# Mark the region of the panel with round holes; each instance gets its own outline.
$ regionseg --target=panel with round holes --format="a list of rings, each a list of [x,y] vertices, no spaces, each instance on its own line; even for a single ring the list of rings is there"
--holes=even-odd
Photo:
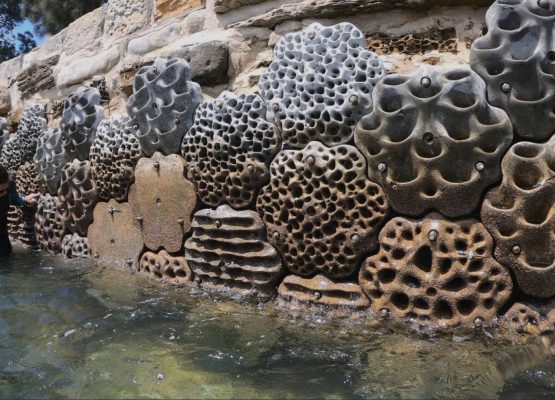
[[[484,224],[496,240],[495,258],[501,263],[512,269],[516,276],[519,287],[529,295],[540,297],[550,297],[555,295],[555,235],[555,136],[546,143],[540,144],[528,142],[520,142],[511,147],[502,162],[503,180],[501,185],[488,192],[482,207],[481,217]]]
[[[65,235],[62,244],[62,254],[69,258],[88,258],[91,256],[91,252],[88,240],[88,238],[80,236],[76,233]]]
[[[477,208],[484,190],[500,178],[500,160],[512,141],[512,128],[508,117],[503,110],[490,106],[487,102],[484,82],[474,73],[467,69],[442,70],[425,65],[411,75],[391,75],[385,78],[377,86],[373,96],[375,105],[374,111],[360,120],[355,133],[355,143],[368,161],[368,176],[382,186],[393,209],[399,213],[411,216],[418,216],[429,210],[436,210],[449,217],[457,217],[469,214]]]
[[[161,280],[162,282],[178,285],[190,284],[192,280],[192,272],[185,258],[181,256],[172,256],[163,250],[158,253],[149,252],[145,252],[142,256],[139,263],[139,271],[144,274],[152,278]]]

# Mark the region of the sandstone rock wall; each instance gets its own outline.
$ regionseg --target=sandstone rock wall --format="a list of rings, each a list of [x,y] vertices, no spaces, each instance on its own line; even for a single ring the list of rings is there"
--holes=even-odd
[[[343,21],[354,23],[366,36],[368,48],[384,55],[387,69],[406,73],[421,64],[467,64],[469,44],[480,35],[485,21],[485,10],[492,0],[428,0],[417,2],[399,0],[388,2],[372,0],[323,0],[319,1],[295,0],[110,0],[100,8],[80,18],[58,34],[47,38],[41,47],[27,54],[0,64],[0,117],[12,116],[11,126],[15,127],[22,110],[29,102],[43,102],[53,114],[58,103],[81,84],[89,85],[99,77],[105,78],[107,95],[102,105],[111,112],[124,112],[134,74],[143,66],[150,64],[156,56],[185,58],[191,66],[193,80],[201,84],[206,98],[215,98],[224,90],[239,92],[254,92],[263,71],[271,63],[273,47],[284,34],[301,30],[314,22],[330,25]],[[404,53],[391,51],[400,48],[411,50]]]

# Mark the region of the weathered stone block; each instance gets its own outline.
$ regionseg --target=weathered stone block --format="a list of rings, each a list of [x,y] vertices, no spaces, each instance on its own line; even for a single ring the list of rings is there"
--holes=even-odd
[[[155,18],[158,19],[171,16],[189,10],[193,10],[204,6],[207,0],[155,0]]]
[[[161,280],[162,282],[169,283],[176,285],[184,285],[192,283],[192,272],[185,258],[183,257],[174,257],[164,250],[163,250],[158,253],[149,252],[145,252],[142,256],[139,263],[139,271],[152,278]]]

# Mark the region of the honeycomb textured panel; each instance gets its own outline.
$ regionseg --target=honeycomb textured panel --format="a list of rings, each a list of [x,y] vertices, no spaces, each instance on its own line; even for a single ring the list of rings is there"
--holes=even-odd
[[[288,301],[335,307],[345,307],[357,309],[366,308],[370,305],[369,301],[358,284],[346,282],[337,282],[329,279],[321,274],[319,274],[312,278],[305,278],[292,275],[287,276],[280,285],[278,291],[280,296]]]
[[[80,161],[76,159],[71,162],[67,163],[62,170],[62,178],[58,194],[60,201],[64,204],[66,229],[73,233],[78,233],[82,236],[86,236],[88,227],[92,221],[93,211],[98,199],[97,190],[91,175],[91,165],[90,161]]]
[[[203,102],[196,110],[193,127],[185,134],[182,147],[182,153],[187,163],[188,178],[195,182],[200,199],[209,206],[216,207],[222,204],[227,204],[237,209],[247,207],[253,203],[260,188],[269,182],[269,164],[279,150],[281,144],[277,128],[265,120],[266,108],[261,98],[255,94],[242,94],[238,96],[228,92],[224,92],[214,101]]]
[[[43,107],[39,105],[34,105],[24,110],[16,135],[10,136],[2,148],[0,156],[0,164],[5,166],[11,174],[15,175],[22,164],[27,161],[32,161],[36,150],[38,138],[46,128],[45,112]]]
[[[512,282],[508,271],[492,258],[493,240],[483,225],[473,219],[454,222],[445,219],[438,214],[431,214],[423,219],[415,221],[397,217],[386,224],[379,235],[380,249],[378,253],[366,259],[361,268],[359,282],[371,301],[371,307],[375,313],[387,314],[396,319],[407,319],[439,327],[453,327],[461,324],[471,326],[478,317],[484,322],[490,322],[500,308],[509,298],[512,288]]]
[[[17,238],[19,234],[19,227],[21,223],[22,217],[22,212],[20,208],[14,206],[10,206],[9,208],[7,217],[8,229],[9,234],[14,238]]]
[[[68,161],[65,149],[63,145],[63,135],[61,130],[57,128],[51,128],[44,132],[38,139],[36,152],[33,159],[36,165],[42,181],[48,192],[52,195],[56,195],[60,185],[62,173],[62,169]]]
[[[102,121],[98,127],[95,139],[90,151],[90,156],[93,178],[100,198],[104,200],[114,199],[121,202],[126,200],[129,188],[134,180],[134,168],[142,153],[138,140],[131,131],[130,120],[127,115],[115,115],[108,120]]]
[[[555,293],[555,222],[555,136],[546,143],[540,144],[528,142],[521,142],[512,146],[502,161],[503,182],[488,193],[483,203],[481,215],[483,222],[496,241],[495,257],[502,264],[510,268],[515,274],[519,287],[527,294],[538,297],[552,297]]]
[[[328,148],[318,142],[310,142],[304,150],[286,150],[279,153],[272,163],[270,169],[271,177],[270,184],[263,188],[257,200],[257,208],[268,229],[268,240],[280,251],[285,263],[294,274],[308,276],[318,272],[335,279],[348,277],[358,270],[357,262],[363,254],[376,247],[376,236],[388,210],[387,203],[382,189],[366,178],[366,163],[364,157],[352,146],[344,145]]]
[[[129,193],[129,204],[135,217],[141,224],[144,242],[150,250],[156,251],[162,248],[172,253],[176,253],[182,250],[184,235],[191,230],[191,218],[197,203],[197,199],[194,184],[185,178],[185,160],[177,155],[164,156],[160,153],[155,153],[153,157],[140,159],[135,170],[135,182],[131,187]]]
[[[122,268],[133,268],[138,269],[138,265],[139,257],[143,249],[143,243],[140,225],[134,218],[131,209],[127,203],[118,203],[113,199],[108,202],[99,202],[94,209],[93,218],[94,222],[90,225],[88,233],[88,238],[93,256],[97,259],[97,263],[102,266]]]
[[[511,331],[518,333],[539,334],[545,323],[538,310],[531,306],[521,303],[516,303],[504,314],[503,319]]]
[[[509,118],[503,110],[490,106],[487,102],[484,81],[469,69],[442,70],[425,65],[411,75],[390,75],[377,85],[373,95],[375,107],[371,113],[360,120],[355,133],[355,143],[368,161],[368,176],[383,188],[392,208],[399,213],[411,216],[418,216],[429,210],[436,210],[449,217],[457,217],[469,214],[477,208],[485,188],[499,180],[501,158],[510,145],[512,138],[512,128]]]
[[[274,60],[262,76],[259,83],[259,91],[269,106],[267,116],[268,120],[276,124],[282,133],[284,143],[293,148],[302,148],[311,141],[318,140],[329,146],[348,143],[352,138],[354,128],[360,117],[372,111],[372,92],[376,84],[384,75],[383,65],[375,53],[365,50],[365,38],[362,32],[350,23],[341,23],[327,28],[315,22],[304,31],[285,35],[277,44],[274,50]]]
[[[202,95],[200,87],[197,83],[191,81],[191,71],[189,65],[185,60],[177,58],[167,59],[157,58],[152,65],[146,66],[140,69],[135,76],[133,88],[134,93],[128,98],[127,109],[136,135],[145,154],[151,156],[158,151],[167,154],[179,153],[184,134],[192,126],[194,113],[197,107],[202,101]]]
[[[555,22],[555,2],[551,0],[498,0],[491,6],[486,15],[487,34],[473,42],[470,55],[470,62],[473,68],[487,83],[488,97],[492,104],[506,110],[510,116],[517,135],[522,138],[534,141],[543,141],[549,138],[555,131],[555,43],[553,36],[553,26]]]
[[[179,285],[183,285],[192,282],[192,272],[185,258],[183,257],[173,257],[164,250],[163,250],[158,253],[149,252],[145,252],[141,258],[139,264],[139,271],[150,277],[161,280],[164,282]]]
[[[72,233],[74,234],[69,234],[64,237],[62,243],[62,252],[66,257],[71,258],[87,258],[91,257],[91,252],[88,240],[86,237],[81,237],[76,233]]]
[[[275,292],[278,280],[281,276],[283,271],[280,257],[276,249],[265,241],[264,225],[259,215],[253,211],[236,211],[225,204],[215,209],[204,209],[195,213],[193,221],[193,235],[185,243],[185,256],[195,275],[195,279],[201,286],[244,294],[257,293],[263,297],[272,296]]]
[[[35,226],[38,241],[42,249],[56,253],[60,253],[65,230],[65,214],[62,203],[58,197],[46,194],[38,200]]]
[[[25,247],[35,249],[39,248],[35,227],[36,214],[37,210],[36,205],[30,205],[26,204],[20,208],[18,213],[20,217],[17,233],[17,237]],[[23,197],[24,196],[42,191],[42,185],[34,163],[30,162],[25,162],[18,170],[16,176],[16,188],[19,195]]]
[[[36,205],[25,205],[21,209],[20,213],[21,217],[18,229],[17,236],[18,240],[24,245],[22,246],[33,249],[39,249],[39,245],[36,232],[35,225],[37,209]]]
[[[20,196],[25,196],[36,193],[42,191],[42,183],[38,174],[35,164],[32,162],[26,162],[19,168],[16,174],[16,187],[17,191]]]
[[[97,127],[104,117],[104,111],[100,103],[100,94],[98,89],[89,87],[82,86],[64,100],[64,108],[60,124],[63,134],[63,145],[66,151],[68,159],[72,160],[76,158],[80,160],[87,160],[89,156],[89,151],[94,139]]]

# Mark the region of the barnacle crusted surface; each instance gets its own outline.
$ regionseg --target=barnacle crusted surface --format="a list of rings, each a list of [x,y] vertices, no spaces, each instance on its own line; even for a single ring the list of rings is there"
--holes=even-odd
[[[128,99],[127,110],[131,120],[131,124],[140,143],[143,151],[148,156],[153,155],[157,150],[167,154],[179,153],[184,133],[191,127],[195,110],[202,100],[201,87],[196,83],[191,81],[191,71],[189,65],[185,60],[177,58],[167,59],[157,58],[152,65],[142,67],[135,76],[133,88],[134,92]]]
[[[93,179],[97,188],[99,197],[104,200],[114,199],[118,201],[125,201],[130,187],[134,179],[134,168],[142,153],[138,140],[131,131],[130,120],[127,115],[114,115],[109,120],[105,120],[100,123],[90,152],[90,157]]]
[[[276,250],[264,240],[264,225],[258,214],[253,211],[236,211],[225,204],[215,209],[204,209],[195,213],[193,221],[193,235],[185,243],[185,256],[192,270],[202,286],[244,294],[253,291],[266,296],[274,294],[277,282],[282,273],[281,260]]]
[[[161,280],[165,282],[177,285],[181,285],[189,283],[192,281],[192,272],[185,258],[181,256],[175,257],[163,250],[158,253],[149,252],[145,252],[142,256],[139,263],[139,271],[150,277]]]
[[[91,175],[91,168],[90,161],[80,161],[76,159],[71,162],[67,163],[62,170],[62,181],[58,193],[61,202],[64,204],[66,229],[73,233],[78,233],[83,236],[87,236],[87,229],[92,221],[93,211],[98,199],[97,190]]]
[[[381,188],[366,178],[366,162],[356,148],[346,145],[329,148],[318,142],[311,142],[304,150],[286,150],[279,153],[272,163],[270,169],[271,177],[270,184],[263,188],[258,198],[257,207],[268,229],[268,239],[280,252],[287,267],[297,275],[307,276],[319,271],[332,278],[344,278],[357,271],[357,262],[362,255],[375,247],[378,230],[388,210],[386,200]]]
[[[393,209],[402,214],[417,216],[429,210],[436,210],[449,217],[455,217],[467,215],[477,208],[484,190],[500,178],[500,161],[512,139],[512,128],[508,117],[503,110],[490,106],[487,102],[484,82],[470,70],[461,68],[444,70],[424,65],[411,75],[392,75],[385,78],[377,85],[373,95],[375,106],[373,112],[361,119],[355,132],[355,143],[368,161],[368,176],[382,186]]]
[[[87,258],[91,256],[91,252],[88,240],[86,237],[79,236],[77,233],[73,233],[64,236],[62,243],[62,252],[66,257],[71,258]]]
[[[59,188],[62,174],[62,169],[68,161],[63,143],[63,138],[62,131],[57,128],[50,128],[43,133],[38,139],[36,152],[33,159],[36,165],[42,181],[48,191],[52,195],[56,195]]]
[[[507,110],[514,125],[516,134],[520,137],[535,141],[547,140],[555,130],[555,55],[555,40],[553,36],[553,26],[555,22],[555,2],[548,0],[498,0],[491,6],[486,15],[487,32],[485,36],[474,41],[470,55],[470,62],[473,68],[487,83],[488,97],[492,104]]]
[[[16,187],[17,191],[20,196],[24,196],[36,193],[42,190],[42,184],[35,165],[33,162],[25,162],[18,170],[16,176]]]
[[[10,173],[15,174],[19,168],[24,162],[32,160],[36,150],[38,138],[46,128],[46,120],[44,117],[44,108],[39,105],[34,105],[24,110],[16,135],[11,135],[2,148],[0,159],[0,164],[6,167]]]
[[[311,141],[317,140],[329,145],[345,144],[351,140],[355,125],[360,117],[372,110],[372,91],[376,83],[385,73],[379,58],[375,53],[365,50],[365,38],[361,31],[349,23],[341,23],[327,28],[315,22],[304,31],[285,35],[274,48],[274,60],[267,70],[260,78],[259,91],[268,105],[267,119],[276,124],[281,131],[285,143],[294,148],[302,148]]]
[[[197,199],[194,184],[185,178],[185,160],[177,155],[164,156],[157,152],[150,158],[144,158],[140,159],[135,170],[135,182],[131,187],[129,193],[129,204],[135,217],[140,221],[145,245],[152,251],[157,251],[162,248],[172,253],[176,253],[182,250],[184,235],[190,231],[192,215],[197,203]]]
[[[100,104],[100,94],[98,89],[89,87],[82,86],[64,100],[64,108],[60,124],[63,134],[63,145],[66,151],[69,160],[76,158],[80,160],[87,160],[89,155],[90,148],[94,139],[97,127],[104,117],[104,111]]]
[[[280,285],[278,291],[281,298],[293,303],[304,303],[334,307],[341,307],[357,309],[361,309],[369,307],[369,301],[358,284],[350,282],[337,282],[328,278],[321,274],[319,274],[311,278],[305,278],[292,275],[287,276]]]
[[[127,203],[119,203],[112,199],[108,202],[101,202],[96,205],[93,215],[93,222],[90,226],[87,235],[93,256],[96,258],[99,265],[111,268],[116,267],[122,269],[133,268],[137,269],[140,254],[144,246],[140,227],[138,222],[134,218],[131,209]]]
[[[196,110],[193,127],[185,134],[182,147],[182,153],[187,163],[187,175],[196,185],[200,199],[207,205],[215,207],[226,203],[236,208],[243,208],[253,203],[259,190],[269,179],[268,165],[279,150],[280,140],[276,127],[265,120],[266,108],[260,97],[255,94],[242,94],[237,96],[229,92],[224,92],[214,101],[203,102]]]
[[[432,214],[419,221],[397,217],[386,224],[379,234],[380,251],[364,261],[359,276],[360,284],[370,300],[374,313],[388,313],[394,319],[410,319],[440,327],[463,325],[473,325],[476,318],[480,317],[487,323],[494,317],[499,309],[509,298],[512,288],[512,284],[509,272],[492,258],[493,240],[483,225],[475,220],[450,221],[437,214]]]
[[[489,191],[482,206],[481,219],[496,241],[495,257],[502,264],[511,268],[515,275],[520,288],[529,295],[540,297],[549,297],[555,294],[555,235],[555,179],[555,136],[543,144],[521,142],[512,146],[502,161],[503,180],[501,185]]]
[[[57,253],[61,251],[61,247],[65,229],[65,218],[62,203],[58,197],[46,194],[38,200],[35,226],[38,240],[41,248],[45,250]]]

